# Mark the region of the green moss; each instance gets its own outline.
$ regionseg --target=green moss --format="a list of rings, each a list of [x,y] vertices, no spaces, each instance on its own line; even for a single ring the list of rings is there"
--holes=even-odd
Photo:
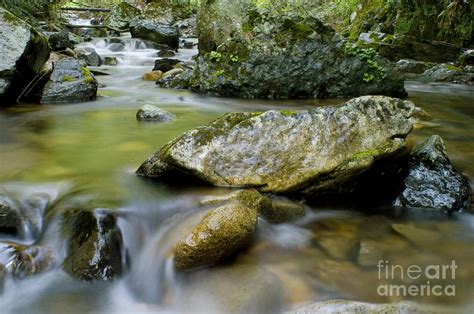
[[[64,82],[73,82],[77,80],[77,79],[71,76],[67,75],[63,75],[61,78],[61,81]]]
[[[295,116],[299,113],[298,112],[289,110],[281,110],[279,111],[282,115],[287,116]]]
[[[352,156],[351,160],[355,160],[362,159],[369,157],[373,157],[379,155],[380,151],[376,149],[371,149],[373,150],[364,151],[357,153],[356,154]]]
[[[451,71],[455,71],[462,72],[464,71],[460,68],[449,64],[445,64],[444,67],[449,70]]]
[[[91,84],[95,82],[93,75],[91,71],[85,67],[82,67],[82,72],[85,77],[85,79],[84,79],[87,84]]]

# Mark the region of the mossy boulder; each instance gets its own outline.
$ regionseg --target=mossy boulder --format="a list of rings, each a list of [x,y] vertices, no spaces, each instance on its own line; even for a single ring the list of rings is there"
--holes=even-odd
[[[122,234],[116,223],[116,218],[110,213],[98,209],[94,210],[90,209],[73,209],[65,212],[62,217],[61,226],[62,232],[67,240],[66,257],[63,264],[63,269],[73,277],[85,281],[100,280],[110,280],[121,276],[123,272],[123,243]]]
[[[48,59],[50,52],[47,38],[41,34],[25,22],[21,20],[8,11],[0,7],[0,53],[1,57],[0,64],[0,97],[2,100],[0,106],[11,105],[15,103],[17,99],[27,86],[36,76],[40,74],[45,63]]]
[[[192,87],[206,93],[224,96],[235,96],[247,98],[312,98],[345,97],[375,94],[394,96],[406,96],[402,81],[395,70],[392,63],[373,52],[356,51],[347,48],[349,44],[331,28],[312,15],[305,15],[290,8],[286,11],[280,12],[255,5],[224,1],[203,1],[198,16],[199,54],[196,63]]]
[[[234,254],[249,244],[256,230],[257,218],[257,213],[256,211],[238,203],[233,203],[218,207],[205,216],[201,222],[183,239],[177,244],[174,250],[174,261],[177,268],[181,270],[185,270],[213,265]]]
[[[173,26],[166,24],[154,22],[153,21],[137,19],[130,23],[130,32],[133,38],[138,38],[148,40],[156,44],[162,45],[166,45],[173,49],[177,49],[179,46],[179,32],[177,28]]]
[[[40,103],[54,103],[77,102],[92,101],[97,97],[98,84],[94,76],[87,68],[82,66],[75,58],[63,58],[56,63],[49,79],[43,89]]]
[[[254,188],[264,192],[279,193],[300,193],[304,195],[320,194],[328,190],[337,190],[340,185],[351,180],[372,167],[374,161],[395,156],[409,149],[405,139],[413,127],[411,118],[415,107],[411,102],[383,96],[366,96],[353,99],[341,105],[322,107],[300,112],[271,110],[266,112],[228,113],[206,126],[197,128],[186,133],[167,144],[141,166],[137,171],[139,175],[155,177],[168,177],[168,169],[176,169],[195,176],[214,185]],[[158,167],[154,164],[167,165],[166,167]]]
[[[133,6],[126,2],[121,2],[113,7],[111,11],[106,18],[104,23],[109,26],[118,29],[124,29],[128,28],[131,21],[141,15],[141,11],[137,8]]]
[[[418,146],[411,154],[409,161],[408,173],[403,182],[403,189],[395,201],[395,205],[414,208],[429,208],[449,211],[451,212],[469,208],[471,188],[469,179],[454,168],[449,160],[444,143],[441,137],[434,135]]]

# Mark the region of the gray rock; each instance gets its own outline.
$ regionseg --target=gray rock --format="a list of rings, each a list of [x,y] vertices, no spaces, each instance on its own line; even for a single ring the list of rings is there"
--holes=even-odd
[[[141,11],[140,10],[126,2],[121,2],[112,8],[112,10],[105,19],[104,23],[114,28],[119,29],[124,29],[128,28],[131,21],[141,15]]]
[[[90,101],[95,99],[97,95],[98,84],[93,74],[88,69],[84,67],[76,60],[72,58],[64,58],[57,62],[48,82],[45,85],[41,99],[41,103],[53,103],[76,102]]]
[[[459,60],[459,62],[461,66],[470,66],[474,65],[474,49],[470,49],[465,51],[460,55]]]
[[[39,33],[28,24],[19,19],[9,12],[0,7],[0,90],[1,106],[15,103],[17,98],[31,81],[39,74],[40,74],[45,63],[48,59],[50,52],[47,38]]]
[[[431,63],[420,61],[409,59],[400,59],[396,64],[397,69],[399,73],[406,74],[406,73],[421,74],[434,65]]]
[[[471,191],[469,179],[463,175],[452,166],[447,155],[445,146],[441,137],[434,135],[417,147],[410,155],[409,163],[408,174],[404,180],[404,186],[402,191],[395,201],[395,205],[399,206],[419,208],[430,208],[450,211],[451,212],[463,209],[468,209]]]
[[[102,60],[100,56],[97,53],[94,48],[88,47],[84,47],[86,48],[76,48],[75,51],[76,54],[78,59],[81,59],[85,61],[88,66],[92,66],[96,67],[102,65]]]
[[[166,122],[175,119],[175,116],[169,112],[165,110],[155,106],[151,105],[143,105],[138,111],[136,115],[137,120],[140,121],[147,121]]]
[[[65,29],[59,32],[55,33],[54,33],[49,36],[49,43],[53,51],[60,51],[68,49],[66,48],[73,49],[74,49],[75,45],[79,44],[80,42],[79,38],[77,36]]]
[[[217,0],[207,2],[201,6],[198,22],[199,46],[199,54],[193,80],[192,88],[211,94],[249,98],[314,98],[345,97],[369,95],[407,96],[402,81],[391,62],[381,57],[373,50],[359,48],[348,43],[330,27],[326,25],[314,16],[302,16],[297,11],[279,12],[243,5],[240,3]]]
[[[472,84],[474,81],[474,74],[464,72],[461,68],[448,64],[439,64],[427,70],[420,76],[420,80],[425,83],[438,82],[448,82],[457,83]]]
[[[210,266],[216,264],[249,244],[255,232],[257,223],[257,212],[253,209],[244,206],[237,203],[224,205],[213,210],[203,218],[196,228],[177,244],[174,251],[174,261],[177,268],[181,270],[186,270],[199,267]]]
[[[123,264],[122,255],[123,245],[122,234],[116,223],[116,218],[111,214],[103,211],[86,209],[76,209],[67,211],[63,214],[61,226],[63,234],[67,237],[67,247],[66,258],[63,265],[64,270],[73,277],[86,281],[97,280],[110,280],[121,276],[123,272]]]
[[[155,65],[153,69],[153,71],[161,71],[164,73],[169,71],[173,69],[173,68],[176,64],[180,63],[180,60],[176,59],[166,58],[161,58],[163,59],[158,59],[155,61]]]
[[[175,56],[175,52],[174,52],[170,50],[160,50],[157,54],[158,57],[163,58],[169,58]]]
[[[133,38],[139,38],[151,41],[157,44],[163,44],[167,45],[173,49],[177,49],[179,45],[179,33],[177,28],[166,24],[163,24],[145,20],[140,20],[136,19],[130,23],[130,31]]]
[[[415,107],[411,102],[382,96],[365,96],[353,99],[339,106],[320,107],[307,111],[296,112],[272,110],[265,112],[227,114],[206,126],[189,131],[166,145],[140,167],[136,174],[145,176],[166,177],[166,172],[156,172],[160,169],[153,166],[156,162],[168,164],[172,167],[194,175],[214,185],[227,186],[250,187],[266,192],[281,193],[298,192],[308,196],[318,195],[325,192],[337,190],[341,184],[349,182],[372,167],[374,161],[395,156],[409,149],[405,138],[412,130],[411,116]]]
[[[110,51],[115,52],[119,52],[124,50],[125,49],[125,45],[122,43],[112,43],[107,46],[107,47]]]
[[[167,88],[188,89],[190,86],[193,75],[193,69],[187,69],[184,70],[180,69],[174,69],[167,72],[168,76],[163,75],[163,78],[157,81],[157,85],[161,87]],[[182,71],[172,73],[174,75],[168,75],[174,70],[180,70]]]
[[[104,60],[104,64],[110,66],[114,66],[118,65],[118,59],[115,57],[105,57]]]

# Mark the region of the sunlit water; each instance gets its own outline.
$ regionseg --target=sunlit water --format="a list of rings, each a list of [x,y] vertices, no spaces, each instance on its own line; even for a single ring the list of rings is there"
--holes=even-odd
[[[343,100],[273,101],[214,98],[183,91],[160,89],[152,82],[142,81],[142,75],[152,69],[157,51],[140,41],[127,39],[126,50],[119,52],[111,52],[105,39],[97,39],[84,45],[93,46],[103,56],[116,56],[119,60],[119,66],[101,66],[100,70],[111,75],[96,77],[103,86],[96,101],[88,103],[58,105],[22,106],[0,111],[0,189],[25,204],[34,196],[42,209],[40,216],[46,217],[38,230],[28,230],[20,241],[53,247],[58,258],[64,255],[63,240],[58,237],[57,213],[69,203],[93,202],[96,207],[112,208],[117,211],[130,266],[124,278],[112,282],[84,283],[72,279],[62,271],[59,264],[56,270],[17,281],[8,278],[0,299],[1,312],[82,312],[86,311],[125,312],[181,311],[208,312],[274,312],[292,309],[315,301],[342,298],[374,302],[393,302],[403,299],[468,308],[474,294],[474,217],[468,213],[448,217],[443,214],[423,213],[386,215],[307,206],[307,215],[296,222],[274,225],[260,219],[254,243],[246,250],[224,265],[187,273],[174,271],[171,251],[173,247],[199,220],[208,209],[198,205],[201,197],[226,191],[211,187],[170,186],[136,177],[133,172],[144,160],[161,146],[187,130],[207,123],[225,112],[291,108],[306,109],[321,105],[339,103]],[[410,99],[434,117],[425,128],[416,130],[411,137],[417,143],[432,134],[439,134],[445,139],[450,157],[455,166],[473,179],[474,175],[474,95],[472,87],[407,83]],[[425,275],[417,280],[380,277],[376,264],[380,260],[405,267],[451,264],[454,259],[458,266],[455,280],[431,280],[430,284],[455,285],[455,296],[384,296],[376,291],[383,284],[425,284],[429,280]],[[136,109],[145,104],[157,105],[175,114],[178,118],[171,122],[158,124],[136,122]],[[177,57],[187,61],[196,50],[180,50]]]

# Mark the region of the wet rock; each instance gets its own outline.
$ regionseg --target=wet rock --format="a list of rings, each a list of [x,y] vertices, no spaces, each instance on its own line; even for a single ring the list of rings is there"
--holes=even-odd
[[[182,45],[184,49],[192,49],[198,44],[193,41],[189,40],[183,40]]]
[[[93,74],[88,69],[84,67],[76,60],[72,58],[64,58],[57,62],[51,75],[43,90],[41,98],[41,103],[53,103],[76,102],[90,101],[95,99],[97,94],[98,84]]]
[[[300,217],[304,216],[305,212],[305,208],[301,204],[284,197],[272,196],[271,199],[271,206],[264,207],[260,210],[260,214],[268,221],[272,223],[281,223],[290,221]]]
[[[264,196],[254,189],[248,189],[244,190],[239,190],[226,194],[219,196],[211,196],[203,198],[200,203],[203,205],[220,205],[228,203],[233,203],[237,202],[244,206],[255,210],[258,212],[266,211],[265,210],[272,205],[271,200],[267,197]]]
[[[143,105],[138,111],[136,115],[137,120],[140,121],[147,121],[164,122],[173,120],[175,117],[174,115],[167,111],[158,107],[151,105]]]
[[[167,78],[172,79],[176,76],[184,72],[184,70],[179,68],[174,68],[164,73],[161,79],[165,79]]]
[[[78,37],[72,33],[65,29],[59,32],[55,33],[54,33],[49,36],[49,43],[53,51],[59,51],[64,50],[68,48],[73,50],[75,46],[80,43],[80,41]]]
[[[436,82],[450,82],[457,83],[470,84],[474,83],[474,74],[465,72],[461,68],[448,64],[439,64],[427,70],[420,76],[420,80],[425,83]]]
[[[403,74],[410,73],[417,74],[421,74],[434,65],[431,63],[420,61],[409,59],[402,59],[397,62],[396,65],[398,72]]]
[[[135,20],[130,23],[130,31],[133,38],[139,38],[151,41],[157,44],[163,44],[167,45],[173,49],[177,49],[179,46],[179,33],[177,28],[169,25],[145,20]]]
[[[465,66],[474,65],[474,49],[470,49],[465,51],[460,55],[459,59],[459,63],[461,67]]]
[[[300,314],[307,313],[371,313],[375,314],[402,313],[452,313],[452,309],[440,306],[421,305],[410,301],[404,301],[396,303],[388,303],[384,304],[368,303],[344,300],[330,300],[328,301],[318,302],[296,310],[290,311],[288,313]]]
[[[305,16],[292,9],[277,13],[260,7],[245,6],[239,3],[223,1],[211,1],[203,4],[200,9],[198,22],[199,46],[199,54],[192,88],[211,94],[249,98],[313,98],[346,97],[366,95],[406,96],[402,81],[391,62],[379,56],[375,51],[362,49],[348,43],[330,27],[326,25],[314,16]]]
[[[141,14],[141,11],[135,7],[131,5],[126,2],[121,2],[113,7],[112,10],[105,19],[104,23],[107,25],[117,29],[124,29],[128,28],[131,21],[136,18]]]
[[[22,216],[19,210],[16,205],[12,200],[4,196],[0,196],[0,234],[17,235],[22,233],[23,229]]]
[[[53,251],[47,247],[33,246],[28,247],[11,243],[0,243],[0,263],[6,266],[6,272],[10,274],[15,278],[20,279],[51,270],[55,266],[56,262]]]
[[[165,73],[161,79],[157,81],[157,85],[161,87],[168,88],[185,89],[189,88],[191,80],[192,80],[193,74],[192,70],[188,69],[175,68]]]
[[[155,65],[153,69],[153,71],[157,71],[158,70],[163,72],[164,73],[169,71],[173,69],[173,68],[176,64],[180,63],[180,60],[176,59],[164,58],[160,59],[158,59],[155,61]]]
[[[83,47],[79,48],[76,48],[75,51],[76,54],[78,59],[81,59],[85,61],[87,66],[92,66],[97,67],[101,65],[102,65],[102,60],[100,56],[97,53],[94,48],[88,47],[81,48]]]
[[[181,20],[180,20],[172,25],[179,29],[180,37],[187,38],[193,37],[193,38],[197,37],[196,27],[197,25],[196,21],[196,17],[195,15],[188,18]]]
[[[108,44],[115,43],[125,44],[122,38],[112,37],[113,38],[108,38],[107,41]]]
[[[189,131],[166,145],[151,158],[196,176],[214,185],[225,186],[252,187],[264,192],[281,193],[298,192],[307,196],[314,196],[339,189],[340,185],[349,182],[372,167],[374,161],[396,156],[409,149],[405,138],[412,130],[411,116],[415,107],[411,102],[382,96],[366,96],[353,99],[339,106],[320,107],[307,111],[298,112],[273,110],[265,112],[229,113],[205,126]],[[166,173],[156,173],[156,168],[146,161],[137,172],[141,176],[166,177]]]
[[[112,214],[99,210],[83,210],[80,209],[67,211],[62,218],[62,230],[67,239],[67,255],[63,265],[64,270],[73,277],[86,281],[97,280],[107,280],[114,279],[121,276],[123,272],[122,250],[123,246],[122,234],[116,223],[116,219]]]
[[[104,64],[110,66],[114,66],[118,65],[118,59],[115,57],[105,57],[104,60]]]
[[[175,56],[175,52],[174,52],[170,50],[160,50],[157,54],[158,57],[165,58],[171,58],[171,57]]]
[[[0,107],[15,103],[17,98],[23,91],[26,87],[41,71],[50,54],[50,50],[47,39],[28,24],[19,19],[9,12],[0,7],[0,39],[0,98],[2,99]]]
[[[119,52],[124,50],[125,49],[125,45],[122,43],[112,43],[107,46],[107,47],[110,51],[115,52]]]
[[[360,266],[365,267],[374,267],[378,264],[380,260],[387,259],[389,254],[395,252],[407,252],[410,245],[407,241],[400,237],[395,235],[391,235],[378,239],[364,239],[360,241],[357,262]]]
[[[177,268],[181,270],[186,270],[199,267],[210,266],[216,264],[249,244],[256,229],[257,219],[257,211],[234,202],[234,204],[224,205],[213,210],[203,218],[193,231],[177,244],[174,251],[175,256],[174,261]]]
[[[163,75],[162,71],[157,70],[153,70],[155,71],[148,72],[143,75],[143,79],[146,81],[153,81],[155,82],[159,80]]]
[[[471,189],[469,179],[463,175],[453,167],[449,160],[443,140],[440,136],[433,135],[423,143],[416,147],[410,156],[408,169],[408,173],[404,180],[402,191],[394,202],[395,206],[401,206],[413,208],[428,208],[444,210],[451,212],[468,208],[470,199]]]

